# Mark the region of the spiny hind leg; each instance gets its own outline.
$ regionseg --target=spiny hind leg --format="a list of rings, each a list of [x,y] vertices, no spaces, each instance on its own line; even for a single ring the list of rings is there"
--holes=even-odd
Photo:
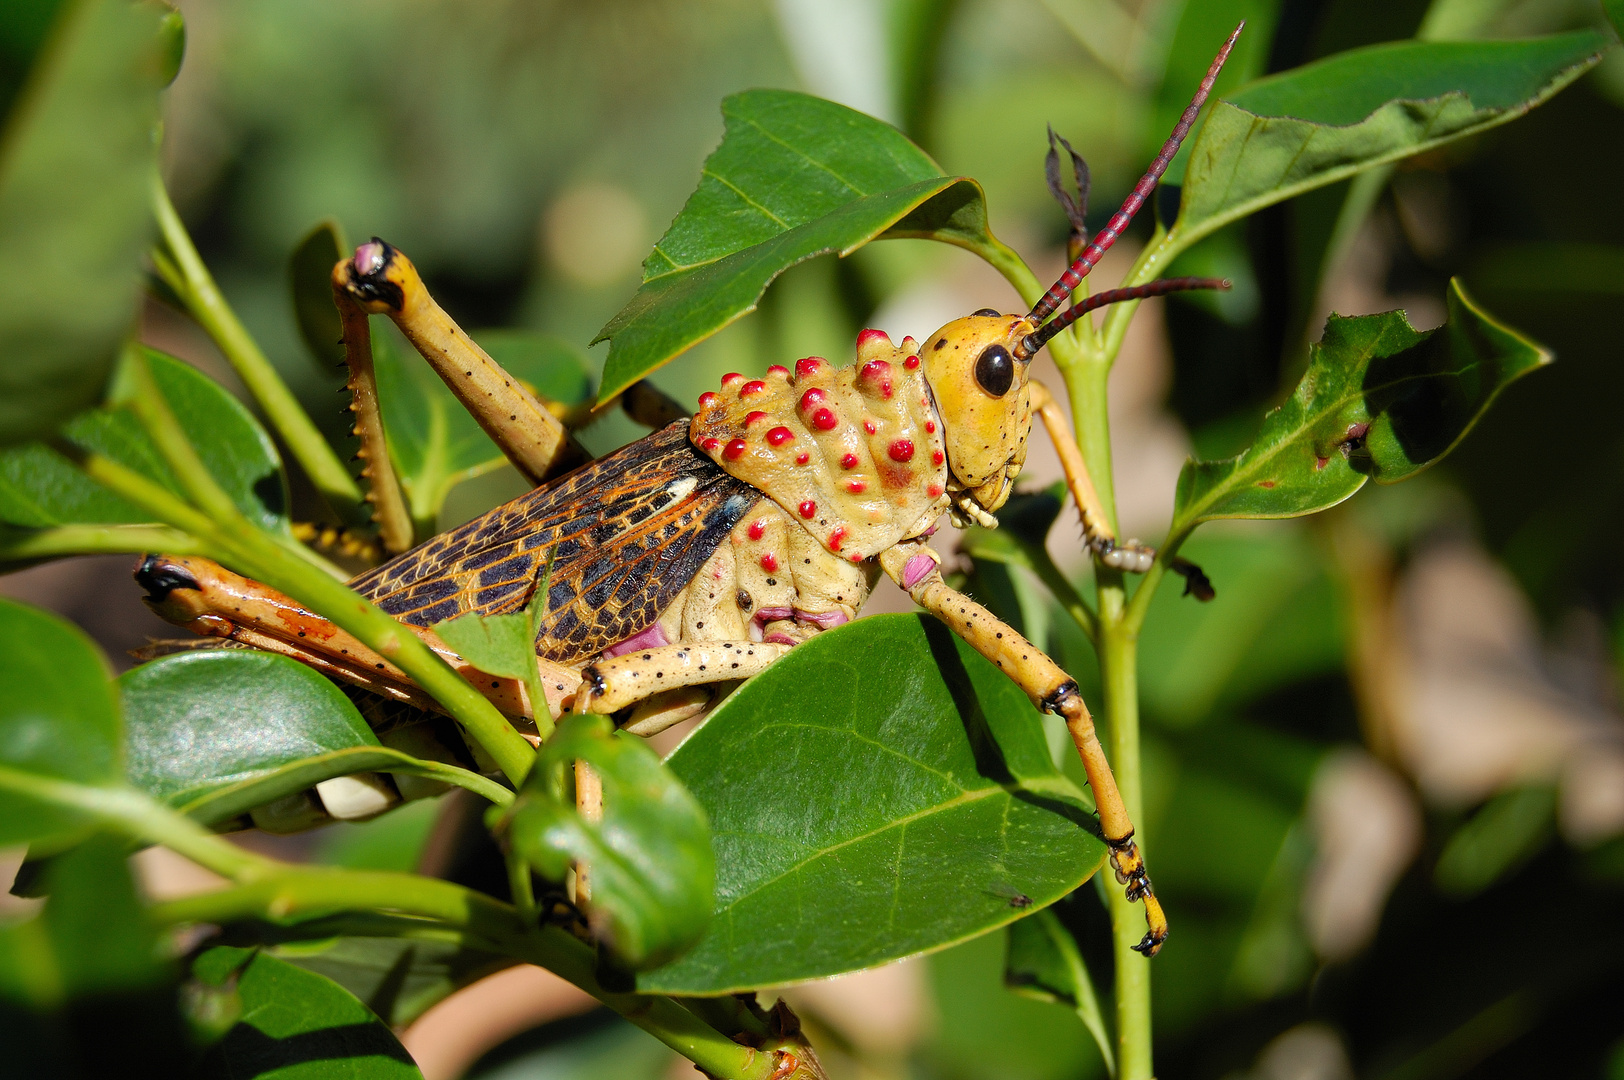
[[[575,710],[608,715],[665,692],[752,677],[789,651],[790,646],[775,643],[739,640],[656,646],[593,662],[581,670],[581,683],[574,700]]]
[[[922,543],[910,540],[880,553],[883,570],[921,606],[947,623],[953,631],[1011,678],[1040,709],[1058,714],[1065,720],[1093,791],[1102,830],[1119,883],[1125,884],[1129,900],[1144,900],[1148,930],[1136,949],[1148,956],[1154,955],[1168,936],[1167,923],[1133,839],[1135,830],[1077,684],[1057,664],[989,611],[941,580],[938,555]]]
[[[1054,395],[1038,381],[1031,380],[1030,389],[1032,406],[1047,431],[1060,459],[1068,487],[1077,503],[1084,531],[1084,541],[1089,550],[1106,566],[1130,572],[1143,573],[1150,569],[1156,555],[1156,550],[1133,539],[1124,542],[1117,540],[1082,455]],[[1185,593],[1203,601],[1211,600],[1215,594],[1210,582],[1197,565],[1176,556],[1168,567],[1186,579]]]

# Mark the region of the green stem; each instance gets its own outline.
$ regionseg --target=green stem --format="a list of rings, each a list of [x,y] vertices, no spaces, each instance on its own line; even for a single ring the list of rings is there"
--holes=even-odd
[[[358,525],[365,522],[363,497],[359,487],[224,298],[194,246],[157,173],[153,173],[152,202],[165,250],[155,251],[153,262],[158,274],[186,305],[190,314],[206,330],[260,406],[265,415],[316,487],[341,517]]]
[[[36,530],[7,532],[0,542],[0,565],[66,557],[75,555],[137,553],[160,551],[180,555],[201,554],[196,540],[187,534],[171,528],[147,525],[65,525]]]

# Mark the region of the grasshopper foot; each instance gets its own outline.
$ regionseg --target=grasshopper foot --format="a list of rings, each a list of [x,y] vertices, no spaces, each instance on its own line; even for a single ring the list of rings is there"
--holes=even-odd
[[[1147,932],[1142,940],[1132,948],[1149,958],[1157,954],[1168,935],[1167,920],[1155,895],[1149,878],[1130,831],[1127,836],[1114,840],[1107,840],[1112,865],[1118,882],[1126,886],[1125,895],[1130,902],[1143,900],[1146,910]]]

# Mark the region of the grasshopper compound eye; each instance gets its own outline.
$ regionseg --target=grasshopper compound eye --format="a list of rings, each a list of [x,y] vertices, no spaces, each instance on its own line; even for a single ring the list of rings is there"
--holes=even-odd
[[[994,398],[1001,398],[1009,391],[1014,381],[1014,361],[1007,349],[998,343],[985,348],[978,357],[974,370],[975,379],[981,389]]]

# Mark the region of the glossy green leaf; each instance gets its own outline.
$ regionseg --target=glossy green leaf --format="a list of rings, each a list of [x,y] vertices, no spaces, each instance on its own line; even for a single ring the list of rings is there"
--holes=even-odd
[[[0,21],[0,117],[9,110],[45,43],[54,18],[63,5],[63,0],[12,0],[7,9],[7,18]]]
[[[71,416],[99,401],[122,339],[133,319],[141,286],[141,257],[153,232],[148,189],[154,178],[158,95],[163,83],[162,6],[117,0],[80,0],[62,5],[43,48],[0,133],[0,297],[0,340],[6,341],[7,361],[0,369],[0,446],[49,435]]]
[[[639,971],[668,961],[690,947],[709,923],[715,891],[715,868],[705,812],[686,788],[640,739],[616,734],[608,718],[574,714],[566,717],[542,749],[526,783],[502,825],[514,849],[546,879],[561,883],[574,860],[584,861],[590,869],[592,897],[589,912],[595,933],[621,966]],[[577,759],[587,761],[602,778],[604,816],[599,824],[588,823],[576,810],[572,770]]]
[[[421,1073],[385,1023],[352,994],[324,976],[286,962],[260,950],[238,969],[231,970],[242,950],[215,949],[201,956],[196,969],[200,975],[220,977],[210,966],[225,967],[241,1002],[241,1018],[208,1053],[196,1075],[207,1080],[241,1080],[264,1077],[280,1080],[316,1080],[337,1076],[361,1080],[421,1080]],[[228,963],[211,965],[212,953],[220,953]]]
[[[1231,51],[1210,96],[1216,101],[1268,71],[1270,47],[1281,5],[1280,0],[1205,0],[1199,3],[1184,3],[1177,9],[1176,24],[1165,46],[1166,54],[1160,81],[1153,98],[1153,108],[1147,112],[1142,145],[1146,162],[1155,156],[1177,123],[1220,48],[1241,21],[1247,24]],[[1174,177],[1182,176],[1191,145],[1188,139],[1168,171]]]
[[[1006,985],[1015,992],[1038,1000],[1056,1002],[1073,1009],[1093,1038],[1110,1072],[1115,1072],[1111,1035],[1106,1027],[1090,975],[1071,933],[1051,910],[1045,909],[1009,926],[1005,974]]]
[[[791,91],[751,90],[724,99],[725,138],[704,164],[700,184],[644,264],[643,285],[594,341],[612,341],[598,397],[606,400],[688,348],[752,311],[769,283],[790,266],[823,253],[849,254],[874,238],[930,237],[985,253],[1005,250],[988,232],[983,194],[975,181],[944,176],[939,166],[893,127],[834,103]]]
[[[1173,532],[1182,533],[1202,521],[1228,517],[1281,518],[1317,512],[1348,498],[1366,482],[1396,483],[1433,464],[1454,447],[1505,385],[1551,360],[1551,353],[1494,320],[1473,303],[1456,280],[1448,293],[1449,320],[1442,328],[1424,332],[1413,330],[1402,312],[1346,318],[1332,315],[1320,342],[1311,347],[1309,367],[1289,401],[1267,415],[1253,445],[1235,458],[1209,462],[1187,461],[1177,487]]]
[[[1602,9],[1616,33],[1624,36],[1624,0],[1602,0]]]
[[[435,624],[434,629],[444,642],[480,671],[503,678],[526,678],[534,666],[534,627],[529,616],[522,611],[513,614],[489,616],[467,614]]]
[[[1083,793],[1055,770],[1039,715],[1017,687],[932,617],[884,614],[855,622],[809,640],[731,696],[670,758],[670,767],[696,794],[712,820],[718,874],[716,922],[696,948],[673,965],[639,976],[641,990],[710,995],[833,975],[952,944],[1005,925],[1023,914],[1011,901],[1017,892],[1042,907],[1074,889],[1101,865],[1105,854]]]
[[[383,333],[375,321],[373,339],[380,403],[392,458],[409,501],[411,513],[420,530],[432,532],[436,516],[452,486],[502,467],[507,459],[435,373],[393,333]],[[584,401],[591,392],[586,364],[578,350],[556,339],[528,332],[493,331],[476,334],[476,340],[501,366],[545,398],[571,405]]]
[[[1349,51],[1253,83],[1212,106],[1190,150],[1189,164],[1182,174],[1170,169],[1168,183],[1183,183],[1182,200],[1175,232],[1187,242],[1259,209],[1383,163],[1398,160],[1517,118],[1561,90],[1598,61],[1610,40],[1592,30],[1544,38],[1477,42],[1398,42]]]
[[[289,258],[289,281],[295,317],[302,337],[312,356],[326,372],[345,362],[345,351],[342,341],[342,321],[334,301],[331,283],[332,268],[349,252],[341,224],[332,218],[315,225],[297,245]]]
[[[1557,791],[1547,784],[1515,788],[1495,796],[1454,832],[1438,857],[1433,876],[1441,892],[1457,899],[1476,895],[1526,862],[1555,834],[1557,803]]]
[[[150,349],[143,349],[156,383],[208,470],[248,518],[268,531],[289,534],[287,485],[276,446],[245,406],[211,379],[184,362]],[[33,529],[80,523],[113,524],[149,521],[151,516],[97,485],[55,451],[36,443],[0,451],[0,521]],[[63,433],[76,444],[125,464],[179,494],[184,494],[156,448],[130,412],[120,409],[93,409],[70,420]]]
[[[0,846],[25,843],[67,833],[88,820],[80,813],[27,796],[8,780],[42,778],[103,787],[120,785],[123,771],[119,706],[104,657],[81,630],[57,616],[0,598]]]
[[[469,950],[453,943],[380,937],[343,937],[324,941],[270,946],[266,951],[277,958],[332,980],[365,1003],[367,1007],[392,1026],[405,1026],[455,990],[515,963],[499,955]]]

